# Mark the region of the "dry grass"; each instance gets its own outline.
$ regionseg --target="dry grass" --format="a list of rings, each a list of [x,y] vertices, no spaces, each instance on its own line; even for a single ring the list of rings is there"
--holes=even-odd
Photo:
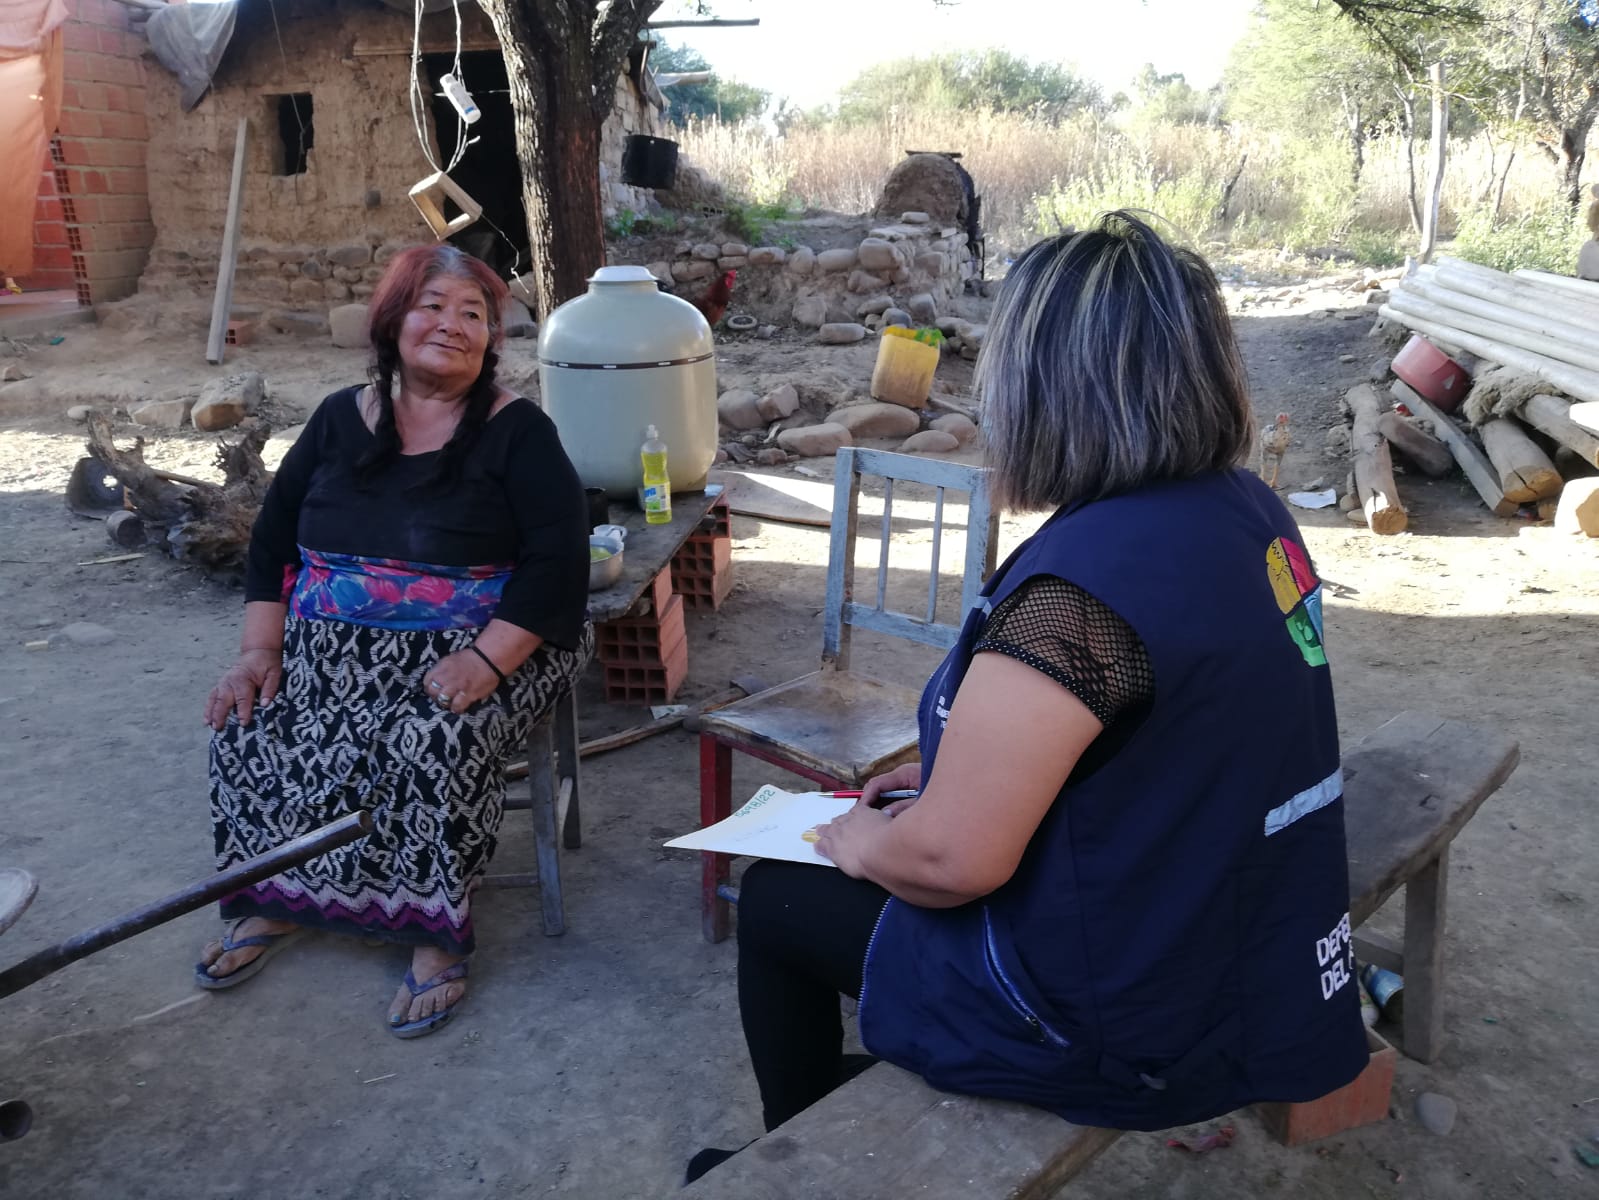
[[[842,212],[864,212],[873,206],[884,176],[907,150],[959,150],[982,195],[991,249],[1002,256],[1061,224],[1080,223],[1100,209],[1124,205],[1151,208],[1197,240],[1222,239],[1236,246],[1281,246],[1296,250],[1344,250],[1366,260],[1392,256],[1411,244],[1404,145],[1397,137],[1371,143],[1359,189],[1353,187],[1346,150],[1335,141],[1315,142],[1247,129],[1079,118],[1058,125],[1010,115],[916,113],[896,118],[886,128],[832,125],[794,130],[781,138],[756,125],[694,124],[681,138],[686,154],[746,199],[760,204],[779,201]],[[1443,230],[1451,231],[1459,217],[1491,200],[1511,147],[1479,136],[1453,145],[1444,197]],[[1553,169],[1537,150],[1518,148],[1505,190],[1503,213],[1508,219],[1546,208],[1557,198]],[[1225,223],[1217,220],[1223,187],[1242,162],[1244,167],[1230,198]],[[1423,146],[1417,145],[1417,170],[1424,173]]]

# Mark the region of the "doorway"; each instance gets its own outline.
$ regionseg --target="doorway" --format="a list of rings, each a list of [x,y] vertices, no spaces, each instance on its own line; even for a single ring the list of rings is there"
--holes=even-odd
[[[530,241],[522,195],[523,178],[516,149],[514,116],[509,95],[508,76],[503,55],[497,50],[461,53],[461,79],[483,116],[465,130],[470,142],[460,163],[449,175],[482,206],[484,219],[448,239],[451,243],[489,264],[503,279],[528,270]],[[450,101],[443,95],[438,81],[454,67],[453,53],[424,54],[423,63],[431,90],[431,103],[441,162],[447,162],[455,146],[460,119]]]

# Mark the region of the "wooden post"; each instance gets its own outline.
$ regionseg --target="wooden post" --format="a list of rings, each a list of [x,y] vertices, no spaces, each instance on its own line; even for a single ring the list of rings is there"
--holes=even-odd
[[[1599,438],[1570,419],[1570,404],[1564,400],[1550,395],[1535,395],[1525,402],[1520,411],[1523,420],[1570,450],[1595,467],[1599,467]]]
[[[1402,381],[1391,383],[1391,394],[1414,413],[1431,421],[1436,433],[1449,447],[1456,460],[1485,503],[1496,515],[1507,517],[1515,514],[1519,506],[1505,497],[1500,487],[1496,471],[1480,449],[1442,413]]]
[[[530,770],[529,779],[543,928],[545,936],[559,936],[565,932],[564,907],[559,860],[560,850],[557,813],[559,782],[553,753],[552,722],[547,716],[530,730],[527,747]]]
[[[1378,428],[1380,403],[1375,389],[1366,383],[1350,389],[1347,398],[1355,417],[1352,441],[1357,489],[1368,527],[1375,533],[1390,534],[1402,532],[1408,523],[1408,516],[1401,502],[1393,477],[1390,449]]]
[[[1395,412],[1389,411],[1381,414],[1377,421],[1378,430],[1387,441],[1402,452],[1411,463],[1428,475],[1437,478],[1447,474],[1456,466],[1452,454],[1444,443]]]
[[[226,332],[229,317],[236,264],[242,206],[242,194],[249,120],[240,117],[238,124],[233,168],[224,233],[206,353],[207,362],[218,365],[224,360]]]
[[[1440,61],[1433,64],[1429,70],[1431,94],[1431,140],[1429,153],[1430,167],[1427,203],[1424,212],[1420,247],[1418,257],[1422,263],[1430,262],[1436,243],[1447,149],[1448,121],[1448,99],[1444,87],[1445,81],[1444,64]]]
[[[1449,849],[1446,845],[1435,860],[1410,878],[1405,885],[1403,1049],[1407,1056],[1427,1064],[1436,1060],[1443,1046],[1442,1011],[1443,936],[1446,923]]]
[[[1484,423],[1479,430],[1487,455],[1499,474],[1501,488],[1507,499],[1523,504],[1559,495],[1564,482],[1551,461],[1527,435],[1517,421],[1509,418],[1495,418]]]

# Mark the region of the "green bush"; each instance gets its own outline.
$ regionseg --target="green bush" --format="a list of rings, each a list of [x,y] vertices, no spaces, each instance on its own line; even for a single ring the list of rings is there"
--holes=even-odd
[[[1496,224],[1488,205],[1479,206],[1465,213],[1459,223],[1453,250],[1461,258],[1506,272],[1521,268],[1533,268],[1564,274],[1571,272],[1585,234],[1577,219],[1564,204],[1557,201],[1511,219],[1502,219]]]
[[[1046,236],[1068,227],[1079,228],[1091,224],[1099,213],[1124,207],[1153,213],[1178,231],[1180,240],[1197,241],[1210,231],[1221,202],[1221,186],[1213,175],[1198,169],[1163,175],[1146,159],[1119,156],[1095,165],[1088,173],[1064,181],[1054,177],[1048,192],[1033,196],[1031,207],[1035,231]]]
[[[1385,268],[1401,265],[1405,258],[1405,251],[1401,248],[1397,235],[1392,231],[1356,226],[1349,229],[1344,240],[1344,246],[1357,262],[1370,267]]]

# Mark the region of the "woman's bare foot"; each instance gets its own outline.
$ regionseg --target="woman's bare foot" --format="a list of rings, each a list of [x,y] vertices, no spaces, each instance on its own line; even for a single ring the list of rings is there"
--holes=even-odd
[[[394,1026],[424,1020],[458,1002],[465,995],[466,987],[465,979],[454,979],[413,997],[403,981],[389,1009],[389,1023]],[[419,946],[414,951],[411,966],[411,976],[419,985],[457,963],[462,962],[465,956],[451,955],[435,947]]]
[[[200,963],[212,978],[222,978],[248,965],[267,950],[267,946],[246,946],[224,953],[222,939],[218,938],[206,944],[201,952]],[[293,922],[251,916],[231,931],[235,941],[261,935],[276,935],[291,932],[299,927]]]

